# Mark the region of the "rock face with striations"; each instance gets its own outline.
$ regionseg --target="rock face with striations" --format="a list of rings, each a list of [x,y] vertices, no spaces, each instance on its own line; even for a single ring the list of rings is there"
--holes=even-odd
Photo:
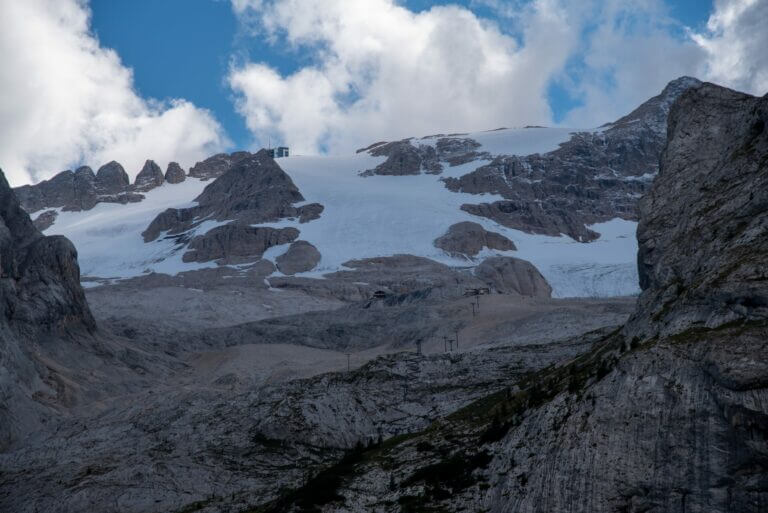
[[[189,176],[205,180],[217,178],[226,172],[241,161],[252,156],[250,152],[240,151],[229,154],[223,153],[215,155],[195,164],[189,171]]]
[[[666,139],[666,119],[670,106],[685,90],[701,83],[696,79],[684,77],[672,82],[657,96],[649,100],[628,115],[604,127],[602,131],[576,133],[558,149],[549,153],[524,156],[499,156],[490,163],[460,178],[446,178],[446,186],[452,191],[476,194],[488,193],[501,195],[505,199],[491,203],[465,204],[462,209],[472,214],[492,219],[500,224],[527,232],[555,236],[565,234],[578,241],[589,242],[599,236],[586,226],[617,217],[630,220],[637,220],[636,200],[647,191],[658,168],[658,159]]]
[[[46,377],[52,371],[40,360],[35,344],[57,334],[74,333],[88,334],[96,328],[79,281],[79,270],[75,248],[69,240],[60,236],[43,236],[34,226],[28,215],[22,208],[0,170],[0,364],[0,411],[4,412],[0,417],[0,451],[24,435],[23,431],[40,422],[40,412],[50,395],[52,404],[61,395],[50,388],[58,386],[62,394],[69,386],[64,382],[55,382]]]
[[[315,246],[306,241],[299,240],[292,243],[287,252],[281,255],[276,258],[276,266],[283,274],[292,275],[301,272],[311,271],[320,261],[321,255]]]
[[[98,201],[95,186],[96,176],[88,166],[79,167],[75,172],[69,171],[64,171],[47,180],[35,185],[26,185],[13,189],[22,206],[29,214],[45,208],[62,208],[67,211],[90,210]]]
[[[266,149],[241,160],[234,166],[207,186],[201,194],[196,198],[197,206],[184,209],[168,209],[157,216],[150,224],[143,234],[145,242],[153,242],[162,232],[166,232],[171,236],[177,236],[194,228],[205,220],[227,221],[233,220],[242,225],[248,225],[276,221],[283,218],[298,218],[302,223],[319,217],[323,207],[318,204],[310,204],[296,207],[292,204],[305,200],[291,179],[269,155]],[[243,227],[233,228],[220,227],[239,236],[234,238],[228,236],[223,240],[234,240],[244,233],[248,241],[252,238]],[[197,251],[194,256],[187,257],[199,261],[203,254],[207,255],[210,253]],[[221,240],[218,234],[212,234],[217,240]]]
[[[511,250],[516,250],[514,243],[499,233],[487,231],[480,224],[472,222],[461,222],[453,225],[449,228],[448,232],[434,241],[435,246],[455,256],[474,257],[481,251],[483,247],[504,251]]]
[[[534,265],[527,261],[512,257],[491,257],[484,260],[475,270],[475,275],[486,283],[494,290],[499,293],[535,297],[551,297],[552,288]]]
[[[134,190],[141,192],[145,192],[164,184],[165,179],[161,169],[153,160],[147,160],[135,179],[134,186]]]
[[[638,266],[641,288],[640,309],[630,325],[647,336],[678,333],[692,327],[713,328],[731,322],[746,322],[768,319],[768,174],[768,97],[757,98],[712,85],[705,85],[681,97],[672,110],[669,121],[670,136],[662,158],[662,167],[649,195],[640,202],[641,220],[638,227]]]
[[[170,162],[168,166],[164,177],[165,181],[171,184],[175,184],[183,182],[186,178],[186,175],[184,171],[177,162]]]

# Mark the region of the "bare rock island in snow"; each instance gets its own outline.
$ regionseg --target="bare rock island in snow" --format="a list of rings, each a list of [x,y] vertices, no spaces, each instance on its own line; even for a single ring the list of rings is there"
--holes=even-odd
[[[471,222],[462,222],[450,226],[446,234],[434,240],[435,246],[452,254],[468,257],[474,257],[484,248],[506,251],[515,250],[516,248],[513,242],[498,233],[486,231],[480,224]]]

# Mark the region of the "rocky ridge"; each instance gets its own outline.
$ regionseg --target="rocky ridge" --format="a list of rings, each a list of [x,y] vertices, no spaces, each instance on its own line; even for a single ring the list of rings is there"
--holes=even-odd
[[[324,206],[314,203],[295,207],[295,203],[303,202],[304,198],[289,176],[283,171],[265,149],[255,154],[242,155],[236,164],[210,183],[195,200],[196,206],[183,209],[168,209],[158,215],[142,234],[145,242],[152,242],[163,234],[177,239],[181,244],[188,242],[188,252],[184,254],[184,261],[226,260],[231,257],[258,259],[268,247],[294,241],[299,235],[295,228],[276,229],[250,226],[255,224],[277,221],[284,218],[298,218],[301,224],[319,218]],[[227,222],[189,240],[188,233],[207,221]]]

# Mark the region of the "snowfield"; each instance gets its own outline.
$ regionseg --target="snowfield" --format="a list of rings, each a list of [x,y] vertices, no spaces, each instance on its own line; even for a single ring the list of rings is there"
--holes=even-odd
[[[555,297],[591,297],[633,295],[639,292],[636,265],[636,223],[618,219],[591,226],[602,237],[591,243],[579,243],[567,236],[555,237],[528,234],[502,226],[488,219],[470,215],[459,208],[463,204],[501,200],[500,196],[454,193],[445,188],[440,178],[465,174],[488,162],[480,160],[452,168],[446,165],[442,175],[389,176],[359,176],[360,172],[374,167],[386,159],[362,153],[343,157],[299,156],[279,159],[278,163],[291,176],[308,203],[318,202],[326,207],[319,219],[303,224],[290,219],[262,225],[277,227],[293,226],[300,230],[300,238],[316,246],[323,257],[317,267],[303,276],[322,278],[323,274],[343,269],[343,263],[349,260],[406,253],[426,257],[452,266],[469,267],[492,255],[514,256],[531,261],[550,282]],[[185,182],[175,185],[166,184],[147,193],[144,201],[128,205],[100,204],[88,212],[62,212],[47,234],[64,234],[77,246],[83,276],[105,278],[127,278],[151,271],[172,274],[217,264],[182,263],[183,249],[162,238],[145,244],[140,234],[157,214],[168,207],[187,207],[208,183],[189,177]],[[433,240],[446,232],[449,226],[460,221],[473,221],[512,240],[519,250],[506,252],[485,250],[473,261],[452,257],[432,245]],[[480,150],[496,154],[526,154],[550,151],[569,138],[573,130],[530,128],[526,129],[507,129],[467,135],[484,145]],[[267,250],[265,258],[273,259],[288,249],[288,244]],[[222,223],[206,222],[195,230],[200,234]],[[422,144],[430,142],[428,138],[417,141]]]

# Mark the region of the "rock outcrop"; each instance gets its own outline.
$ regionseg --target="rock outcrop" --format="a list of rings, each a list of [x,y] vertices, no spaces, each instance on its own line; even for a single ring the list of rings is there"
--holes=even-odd
[[[101,195],[118,195],[127,192],[130,184],[130,180],[122,165],[115,161],[111,161],[98,169],[96,173],[95,186],[97,193]]]
[[[465,204],[462,209],[472,214],[492,219],[500,224],[527,232],[556,236],[564,233],[577,241],[590,242],[599,236],[586,226],[618,217],[630,220],[637,220],[637,199],[646,193],[658,168],[659,156],[666,140],[666,120],[670,106],[685,90],[701,83],[695,79],[684,77],[672,82],[657,96],[646,102],[631,113],[596,132],[576,133],[558,149],[549,153],[524,156],[499,156],[490,163],[462,177],[445,179],[446,187],[453,191],[477,194],[487,193],[500,195],[505,199],[489,203]]]
[[[169,162],[166,172],[164,176],[165,181],[171,184],[175,184],[183,182],[186,178],[185,172],[177,162]]]
[[[55,210],[48,210],[41,213],[34,219],[33,224],[38,230],[42,232],[44,231],[54,224],[55,221],[58,216],[58,212]]]
[[[422,173],[437,174],[442,171],[442,166],[439,162],[435,148],[429,145],[414,146],[409,138],[401,141],[397,141],[378,145],[368,151],[373,156],[386,156],[387,160],[372,169],[361,173],[363,176],[378,175],[417,175]]]
[[[435,246],[455,256],[474,257],[481,251],[483,247],[504,251],[512,250],[516,250],[514,243],[501,234],[485,230],[480,224],[472,222],[461,222],[450,226],[446,234],[434,240]]]
[[[161,169],[153,160],[147,160],[141,170],[136,177],[134,183],[134,191],[145,192],[164,184],[165,179]]]
[[[57,371],[48,368],[42,359],[38,345],[50,338],[75,333],[86,336],[95,330],[95,324],[79,282],[79,270],[75,248],[66,238],[59,236],[45,237],[35,228],[27,213],[22,209],[0,170],[0,412],[0,451],[21,438],[26,430],[39,426],[43,420],[46,403],[54,406],[66,400],[65,396],[70,387],[66,381],[57,382],[53,377]]]
[[[317,248],[308,242],[301,240],[297,240],[291,244],[287,251],[275,259],[276,266],[281,273],[288,275],[293,275],[297,273],[309,271],[315,268],[321,259],[321,255]]]
[[[35,185],[26,185],[13,189],[22,207],[29,213],[33,213],[45,208],[62,208],[67,211],[90,210],[98,201],[95,186],[96,176],[88,166],[79,167],[75,172],[69,171],[63,171],[52,178]]]
[[[250,152],[240,151],[229,154],[223,153],[215,155],[197,163],[189,169],[189,176],[205,180],[217,178],[225,173],[235,165],[241,161],[252,156]]]
[[[269,155],[265,149],[255,154],[248,154],[222,175],[209,184],[196,199],[197,206],[184,209],[168,209],[157,216],[150,224],[143,234],[145,242],[153,242],[163,231],[172,236],[180,234],[195,227],[205,220],[214,220],[218,221],[235,220],[243,224],[253,224],[276,221],[283,218],[298,218],[300,222],[307,222],[318,217],[324,208],[318,204],[309,204],[298,207],[292,205],[305,200],[291,179]]]
[[[281,229],[266,227],[253,227],[239,223],[230,223],[210,230],[204,234],[193,238],[188,245],[188,251],[183,256],[183,262],[202,262],[217,260],[221,263],[240,263],[246,261],[254,261],[260,259],[264,252],[270,247],[288,243],[298,239],[299,230],[290,227]]]
[[[445,162],[452,166],[463,164],[477,159],[490,157],[487,153],[477,151],[481,145],[475,140],[468,138],[429,136],[422,140],[438,138],[434,144],[418,143],[411,139],[407,139],[399,141],[377,143],[357,152],[365,151],[374,156],[386,156],[387,160],[372,169],[366,170],[361,176],[382,175],[417,175],[422,173],[433,174],[440,174],[444,168],[441,162]]]
[[[527,261],[512,257],[499,257],[486,258],[475,270],[475,275],[493,290],[500,293],[534,297],[551,297],[552,288],[534,265]]]

